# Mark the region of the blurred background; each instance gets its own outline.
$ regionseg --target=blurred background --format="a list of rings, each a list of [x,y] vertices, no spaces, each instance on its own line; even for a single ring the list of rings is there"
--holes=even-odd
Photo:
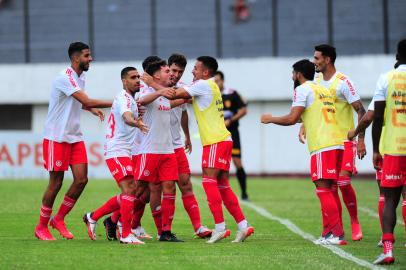
[[[299,174],[307,175],[309,168],[309,157],[306,146],[299,144],[297,137],[299,126],[288,127],[266,126],[260,124],[259,117],[263,112],[271,112],[276,116],[290,111],[293,84],[291,78],[291,66],[296,61],[305,58],[312,59],[314,46],[321,43],[329,43],[337,48],[338,57],[336,63],[337,69],[351,78],[366,108],[372,97],[379,74],[393,68],[397,41],[406,37],[406,0],[216,0],[76,0],[64,1],[42,0],[0,0],[0,178],[46,178],[47,173],[42,167],[42,132],[47,112],[51,83],[58,72],[69,64],[67,48],[71,42],[82,41],[90,45],[94,59],[87,75],[86,90],[91,97],[110,99],[121,89],[120,72],[123,67],[130,65],[141,70],[141,62],[147,55],[158,55],[164,59],[174,52],[184,53],[190,61],[182,81],[189,84],[195,57],[202,55],[210,55],[218,58],[220,70],[224,71],[226,86],[236,89],[248,102],[248,114],[239,122],[242,145],[242,159],[248,174],[255,175]],[[86,139],[90,166],[89,177],[111,178],[103,159],[103,142],[105,125],[88,113],[82,112],[82,129]],[[199,173],[201,149],[195,121],[190,110],[194,149],[190,161],[193,173]],[[361,174],[373,173],[371,162],[371,139],[368,131],[366,140],[369,154],[357,164]]]

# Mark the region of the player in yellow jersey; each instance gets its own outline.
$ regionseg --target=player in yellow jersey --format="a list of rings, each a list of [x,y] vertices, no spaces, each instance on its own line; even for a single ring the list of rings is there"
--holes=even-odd
[[[202,56],[198,57],[193,70],[194,81],[191,85],[176,89],[173,93],[173,98],[183,98],[188,99],[192,98],[192,103],[196,119],[198,124],[203,150],[202,164],[203,176],[202,184],[206,194],[208,203],[215,222],[215,228],[208,243],[215,243],[229,236],[231,231],[226,229],[222,208],[222,202],[233,217],[238,225],[238,230],[237,235],[234,241],[235,243],[242,242],[254,232],[254,228],[249,226],[240,206],[238,199],[232,190],[229,184],[229,172],[232,150],[232,142],[231,135],[224,124],[223,105],[221,93],[213,77],[218,68],[218,64],[216,59],[210,56]],[[147,74],[143,78],[144,82],[148,83],[152,83],[152,87],[160,89],[160,85],[154,85]]]
[[[327,89],[313,82],[315,71],[315,67],[313,63],[306,59],[296,62],[293,66],[293,73],[292,78],[294,82],[295,86],[293,102],[291,110],[289,114],[279,117],[272,116],[272,114],[263,114],[260,121],[265,124],[271,123],[284,126],[294,125],[302,119],[307,135],[307,142],[311,158],[311,177],[316,187],[316,193],[320,201],[322,214],[323,230],[320,239],[315,242],[319,244],[336,245],[345,245],[344,234],[336,201],[334,197],[332,187],[338,178],[343,152],[343,142],[339,135],[339,129],[335,115],[336,111],[334,104],[334,98]]]
[[[329,90],[334,97],[335,101],[335,106],[337,111],[336,115],[341,137],[344,142],[344,150],[343,159],[338,182],[333,187],[334,193],[339,209],[341,221],[341,204],[338,192],[338,186],[341,192],[342,197],[350,216],[352,232],[352,240],[357,241],[362,239],[362,230],[358,218],[357,207],[357,203],[355,191],[351,184],[351,177],[356,174],[355,159],[357,152],[360,159],[366,155],[364,139],[364,132],[360,133],[358,137],[358,142],[346,140],[348,131],[354,128],[354,124],[353,109],[358,113],[358,122],[366,112],[361,102],[360,97],[356,91],[354,85],[348,77],[335,69],[336,50],[333,46],[325,44],[315,46],[314,59],[314,63],[316,67],[316,72],[319,72],[315,79],[316,83],[321,85]]]
[[[381,75],[378,80],[376,90],[374,96],[375,104],[374,120],[372,129],[373,143],[373,162],[376,167],[382,162],[382,174],[381,185],[385,198],[382,220],[382,231],[383,253],[375,260],[374,264],[390,264],[394,262],[393,247],[395,240],[393,232],[396,224],[396,210],[402,193],[405,194],[406,190],[406,39],[399,41],[396,55],[399,65],[397,68]],[[405,199],[401,205],[406,204]],[[403,209],[403,215],[405,215],[404,208]],[[383,125],[386,127],[382,130]]]

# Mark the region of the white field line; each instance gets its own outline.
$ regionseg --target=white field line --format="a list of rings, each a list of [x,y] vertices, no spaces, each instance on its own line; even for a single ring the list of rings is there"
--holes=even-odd
[[[379,214],[371,209],[366,207],[358,207],[358,210],[363,212],[372,217],[378,218],[379,220]],[[402,225],[404,225],[404,223],[398,216],[397,220],[397,224]]]
[[[296,234],[307,240],[312,242],[316,240],[316,237],[308,233],[303,231],[291,221],[287,219],[284,219],[274,215],[265,209],[254,204],[250,202],[240,201],[241,204],[246,206],[257,212],[257,213],[266,218],[273,221],[276,221],[283,225],[291,231]],[[340,248],[336,246],[330,245],[319,245],[319,246],[330,250],[330,251],[344,259],[348,260],[366,268],[371,269],[386,269],[375,265],[365,260],[356,257]],[[202,188],[201,183],[193,179],[192,182],[198,187]]]

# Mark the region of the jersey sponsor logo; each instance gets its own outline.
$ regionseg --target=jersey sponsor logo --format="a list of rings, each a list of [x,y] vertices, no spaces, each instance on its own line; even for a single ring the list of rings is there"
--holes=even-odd
[[[68,78],[72,86],[75,88],[77,87],[76,83],[72,76],[72,71],[71,69],[67,69],[66,72],[66,73],[68,76]]]
[[[327,173],[334,174],[336,173],[336,169],[327,169],[327,171],[326,169]]]
[[[55,163],[55,164],[57,167],[61,167],[62,165],[62,161],[61,160],[57,160]]]
[[[144,176],[149,176],[150,175],[150,171],[149,170],[145,170],[144,172]]]
[[[351,164],[349,162],[344,165],[347,167],[351,167]]]
[[[170,107],[163,105],[159,105],[158,110],[163,111],[169,111],[172,109]]]
[[[207,164],[207,161],[205,160],[203,160],[202,164]]]
[[[353,96],[355,95],[355,90],[352,85],[350,81],[347,79],[345,79],[345,82],[348,86],[350,91]]]
[[[399,180],[401,179],[401,175],[395,175],[391,174],[393,175],[385,175],[385,180]]]
[[[224,159],[220,158],[219,157],[218,162],[223,164],[227,164],[227,161]]]
[[[313,173],[312,177],[317,177],[317,174],[315,173]]]

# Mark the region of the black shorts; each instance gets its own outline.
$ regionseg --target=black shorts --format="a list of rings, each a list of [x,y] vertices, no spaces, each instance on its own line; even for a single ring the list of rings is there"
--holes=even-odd
[[[231,129],[230,132],[232,137],[233,143],[232,153],[232,157],[237,157],[241,158],[241,151],[240,138],[238,129]]]

